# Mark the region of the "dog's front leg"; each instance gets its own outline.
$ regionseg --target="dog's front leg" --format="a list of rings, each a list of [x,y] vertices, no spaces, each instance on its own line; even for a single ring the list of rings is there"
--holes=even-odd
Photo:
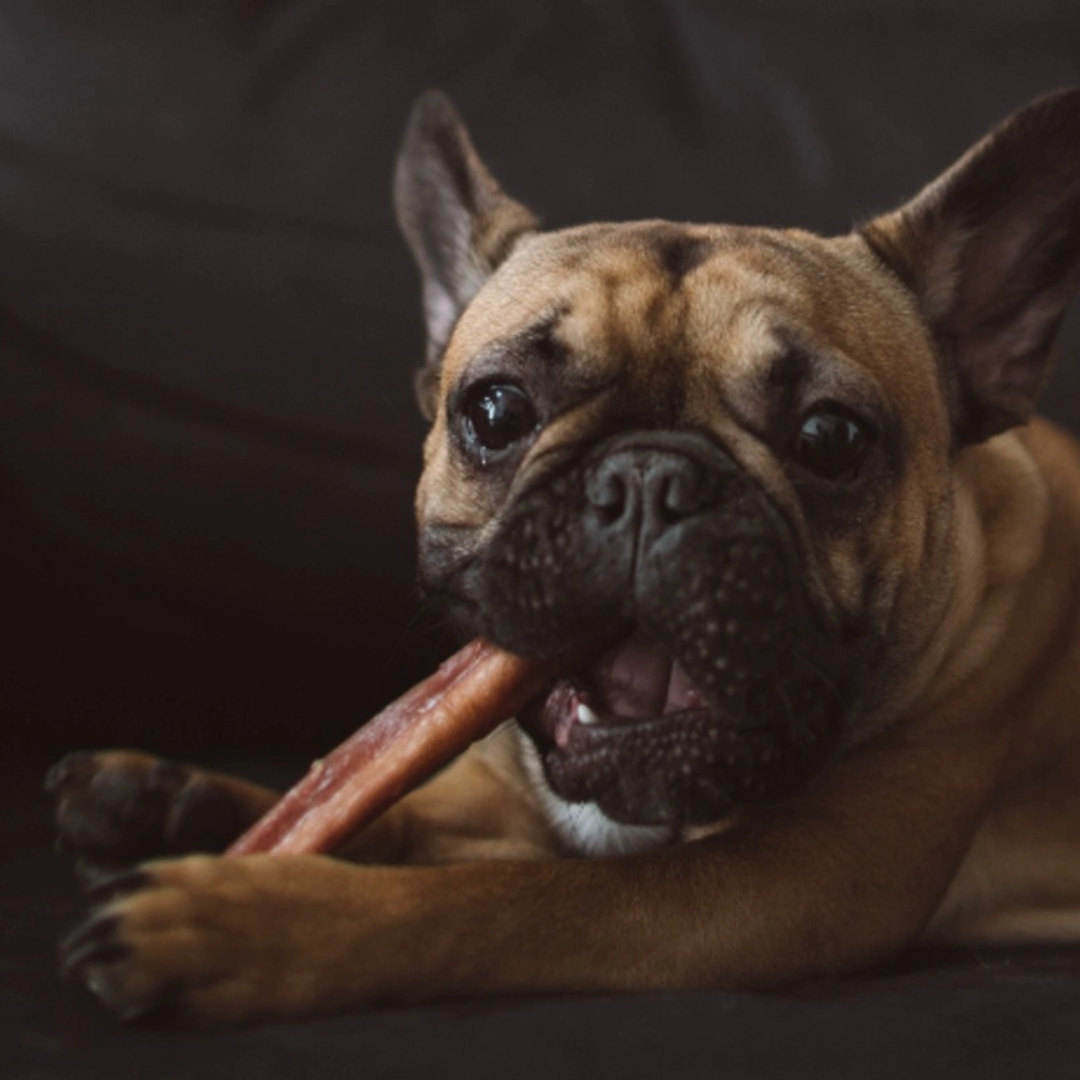
[[[56,803],[56,820],[62,846],[73,853],[80,878],[86,883],[149,858],[221,852],[274,805],[281,793],[232,776],[129,750],[71,753],[49,771],[45,787]],[[557,853],[558,846],[525,793],[514,786],[514,743],[505,727],[463,755],[437,777],[395,805],[333,853],[340,858],[369,863],[437,863],[490,858],[528,858]]]
[[[846,760],[817,795],[801,804],[772,809],[725,833],[641,856],[596,860],[478,862],[433,868],[360,866],[318,856],[185,859],[152,863],[112,886],[116,892],[67,946],[67,960],[102,998],[126,1016],[165,1006],[196,1022],[222,1022],[454,996],[525,992],[597,992],[653,988],[762,987],[827,975],[886,956],[911,941],[930,917],[969,841],[986,786],[985,772],[944,751],[915,756],[864,752]]]
[[[511,724],[505,726],[475,745],[434,778],[412,792],[346,841],[334,854],[349,861],[386,865],[434,865],[470,861],[553,858],[565,853],[525,781],[517,761],[519,752]]]

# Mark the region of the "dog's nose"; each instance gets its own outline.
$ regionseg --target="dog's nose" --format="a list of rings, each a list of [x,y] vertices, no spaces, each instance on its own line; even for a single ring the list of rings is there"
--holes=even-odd
[[[716,505],[716,485],[710,483],[702,465],[681,452],[648,448],[627,448],[608,454],[593,470],[586,483],[586,496],[605,527],[618,528],[633,525],[653,531],[661,531]]]

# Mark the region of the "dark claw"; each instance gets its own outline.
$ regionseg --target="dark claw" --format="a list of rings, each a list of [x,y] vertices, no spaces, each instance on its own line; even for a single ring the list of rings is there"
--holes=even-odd
[[[120,921],[116,915],[92,917],[64,939],[60,946],[60,957],[65,975],[79,974],[88,964],[112,962],[121,959],[129,953],[128,947],[115,938]]]
[[[119,896],[147,887],[151,881],[151,876],[146,870],[134,869],[108,875],[95,881],[85,889],[85,895],[90,904],[97,905]]]
[[[79,975],[90,965],[117,962],[130,956],[132,950],[120,941],[96,944],[91,943],[66,955],[63,960],[63,972],[65,979]]]
[[[132,956],[132,947],[116,938],[121,919],[115,915],[94,916],[74,931],[59,947],[63,978],[81,977],[89,966],[116,963]],[[124,1022],[149,1024],[170,1021],[181,1013],[182,993],[179,987],[172,984],[122,1006],[112,1002]]]
[[[116,874],[128,868],[114,863],[105,862],[84,856],[80,856],[75,859],[74,865],[75,879],[80,891],[84,894],[93,886],[99,883],[105,878]]]

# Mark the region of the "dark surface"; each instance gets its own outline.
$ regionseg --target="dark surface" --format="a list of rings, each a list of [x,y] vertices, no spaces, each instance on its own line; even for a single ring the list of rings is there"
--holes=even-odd
[[[0,612],[5,644],[2,714],[15,743],[4,755],[0,882],[0,1076],[267,1075],[1075,1076],[1080,1055],[1080,965],[1071,953],[923,957],[907,969],[803,999],[721,994],[501,1003],[386,1013],[217,1035],[179,1036],[122,1029],[55,973],[51,943],[77,912],[64,864],[52,855],[37,777],[46,761],[73,747],[129,743],[198,758],[242,754],[305,761],[430,667],[445,642],[415,593],[410,502],[423,430],[411,401],[411,371],[423,354],[417,282],[388,210],[392,157],[412,97],[431,84],[451,92],[497,176],[551,225],[642,216],[795,225],[835,232],[908,196],[1005,114],[1041,93],[1080,79],[1080,7],[1066,0],[663,2],[330,3],[325,0],[158,0],[0,0]],[[1074,311],[1046,411],[1080,429],[1080,323]]]
[[[72,927],[81,908],[66,865],[50,851],[50,828],[37,777],[8,775],[0,797],[0,839],[15,860],[0,867],[0,1038],[5,1048],[0,1074],[7,1080],[142,1076],[236,1080],[302,1077],[408,1077],[594,1080],[598,1077],[665,1077],[712,1080],[719,1076],[801,1080],[813,1076],[911,1080],[1004,1077],[1075,1078],[1080,1045],[1076,1008],[1080,986],[1080,950],[955,952],[912,956],[886,973],[794,996],[711,993],[493,1001],[385,1011],[217,1032],[177,1032],[120,1025],[77,986],[59,982],[54,942]]]

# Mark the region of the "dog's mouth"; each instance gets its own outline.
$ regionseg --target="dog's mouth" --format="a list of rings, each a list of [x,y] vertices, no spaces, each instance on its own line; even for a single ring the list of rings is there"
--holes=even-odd
[[[813,675],[802,683],[787,681],[784,687],[734,664],[721,694],[708,696],[665,645],[639,626],[572,675],[561,679],[523,711],[518,720],[537,747],[548,782],[556,794],[571,803],[594,802],[612,819],[631,824],[680,825],[718,821],[737,804],[786,796],[813,775],[830,752],[836,730],[836,705]]]
[[[639,628],[605,650],[576,675],[557,681],[548,692],[529,707],[527,721],[530,731],[544,737],[554,748],[566,754],[586,749],[606,732],[648,725],[662,719],[674,720],[687,714],[708,713],[710,709],[703,694],[692,682],[680,664],[648,633]]]

